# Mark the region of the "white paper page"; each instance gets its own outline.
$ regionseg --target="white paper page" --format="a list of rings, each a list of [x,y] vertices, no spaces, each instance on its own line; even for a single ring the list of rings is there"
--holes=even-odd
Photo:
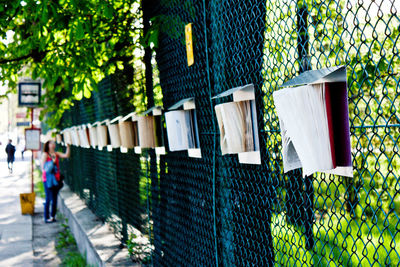
[[[240,102],[232,102],[216,105],[215,107],[220,133],[220,143],[222,154],[233,154],[237,153],[254,151],[254,144],[253,127],[251,115],[251,110],[249,101],[242,101]]]
[[[110,133],[111,144],[113,148],[117,148],[121,146],[120,134],[119,133],[119,128],[118,124],[110,124],[109,126],[108,124],[109,135]]]
[[[190,119],[190,112],[183,110],[176,110],[170,111],[165,113],[166,126],[169,146],[170,151],[177,151],[186,150],[193,147],[193,139],[191,126]]]
[[[195,144],[195,128],[193,124],[194,123],[192,119],[191,112],[190,110],[185,110],[185,126],[186,128],[183,133],[187,135],[186,136],[188,141],[188,148],[191,149],[196,147]]]
[[[280,127],[281,131],[282,145],[282,152],[284,169],[284,173],[296,169],[301,168],[302,166],[301,162],[293,145],[292,141],[289,136],[287,132],[287,130],[284,123],[280,118],[279,120]]]
[[[293,145],[302,164],[303,170],[303,175],[310,175],[315,172],[329,170],[333,168],[330,146],[329,133],[326,110],[323,84],[302,86],[291,88],[287,88],[274,92],[274,100],[278,115],[284,124],[287,134]],[[284,148],[289,152],[288,148]]]
[[[66,131],[62,134],[64,135],[64,140],[65,144],[69,144],[70,145],[72,144],[72,140],[71,136],[70,131]]]
[[[96,127],[90,127],[89,129],[90,143],[93,148],[95,148],[97,145],[98,144],[97,139],[97,132]]]
[[[100,125],[96,127],[97,134],[98,148],[101,149],[104,147],[106,147],[108,142],[107,131],[107,127],[103,125]]]
[[[88,148],[89,147],[89,143],[86,131],[86,129],[79,129],[79,136],[81,148],[82,147]]]
[[[133,122],[129,121],[123,121],[118,123],[120,139],[121,143],[121,147],[128,148],[133,148],[135,145],[135,134],[133,126]]]
[[[76,129],[72,129],[71,131],[72,143],[74,146],[80,146],[80,140],[78,135],[78,131]]]
[[[138,122],[139,142],[139,146],[142,148],[153,148],[156,146],[155,133],[155,118],[152,116],[142,116],[138,118]]]

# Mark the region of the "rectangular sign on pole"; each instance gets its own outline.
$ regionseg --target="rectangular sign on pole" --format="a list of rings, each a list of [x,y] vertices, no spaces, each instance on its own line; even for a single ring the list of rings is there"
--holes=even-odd
[[[22,122],[17,122],[16,125],[18,127],[28,127],[32,124],[30,123],[32,122],[26,121]]]
[[[20,112],[16,113],[16,118],[18,119],[22,119],[27,118],[27,114],[24,112]]]
[[[26,150],[38,151],[41,148],[40,139],[41,130],[36,128],[28,128],[30,129],[25,129],[25,138]]]
[[[18,83],[18,102],[19,106],[30,107],[35,107],[39,105],[40,105],[41,93],[41,84],[42,83],[33,81],[31,82],[22,82]]]

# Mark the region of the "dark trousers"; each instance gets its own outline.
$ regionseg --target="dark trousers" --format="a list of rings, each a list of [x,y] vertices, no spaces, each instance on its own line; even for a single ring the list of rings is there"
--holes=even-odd
[[[13,165],[14,159],[12,159],[8,158],[7,161],[9,170],[11,171],[13,169]]]
[[[58,193],[60,189],[57,187],[49,188],[47,187],[45,182],[43,182],[45,191],[46,198],[45,196],[44,213],[44,219],[46,220],[50,218],[49,216],[49,212],[50,206],[51,204],[51,212],[50,216],[53,217],[55,217],[57,209],[57,205]]]

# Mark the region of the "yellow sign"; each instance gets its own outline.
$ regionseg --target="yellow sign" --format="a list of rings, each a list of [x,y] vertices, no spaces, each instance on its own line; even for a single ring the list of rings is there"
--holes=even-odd
[[[186,46],[187,58],[188,66],[190,66],[194,64],[193,46],[192,37],[192,23],[190,23],[185,26],[185,34]]]

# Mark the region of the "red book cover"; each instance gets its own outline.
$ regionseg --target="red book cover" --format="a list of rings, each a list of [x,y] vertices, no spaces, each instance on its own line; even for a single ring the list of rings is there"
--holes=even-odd
[[[337,168],[335,151],[334,138],[334,134],[333,123],[332,114],[331,97],[329,83],[325,83],[325,99],[327,116],[329,132],[330,143],[331,151],[332,162],[333,164],[333,168]]]

